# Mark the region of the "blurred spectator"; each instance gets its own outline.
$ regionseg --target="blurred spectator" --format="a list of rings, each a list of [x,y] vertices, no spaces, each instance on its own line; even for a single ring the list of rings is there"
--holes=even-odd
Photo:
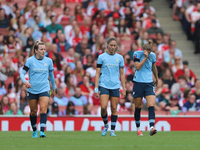
[[[20,99],[19,104],[20,102],[20,107],[19,107],[22,112],[24,111],[25,106],[29,105],[28,104],[27,94],[26,90],[21,90],[20,97]]]
[[[90,29],[91,21],[92,20],[88,17],[85,17],[84,22],[84,23],[80,28],[80,32],[81,30],[82,35],[87,35]]]
[[[125,19],[120,19],[119,24],[118,23],[117,27],[114,28],[114,31],[119,35],[123,35],[125,32],[126,35],[130,35],[130,31],[128,27],[127,27],[125,23]]]
[[[14,37],[15,36],[10,35],[9,37],[8,35],[6,49],[6,53],[13,52],[17,52],[15,51],[21,50],[20,44],[18,43],[19,39]]]
[[[34,24],[36,24],[36,22],[34,18],[36,15],[37,17],[37,11],[36,10],[32,10],[31,13],[31,14],[30,18],[24,18],[27,19],[26,25],[28,26],[26,27],[33,27]]]
[[[179,95],[181,93],[181,89],[184,88],[188,87],[186,79],[184,76],[179,76],[178,79],[177,83],[174,83],[171,88],[171,91],[172,95]]]
[[[6,115],[23,115],[22,111],[19,109],[17,107],[16,103],[12,102],[10,105],[10,111],[9,109],[6,113]]]
[[[51,18],[52,14],[53,14],[51,9],[47,9],[45,13],[41,18],[43,26],[46,27],[49,25],[51,25],[52,22],[50,18]]]
[[[189,68],[185,68],[184,71],[184,75],[189,86],[192,87],[194,86],[195,78],[190,75],[190,69]]]
[[[83,106],[83,115],[95,115],[95,113],[96,112],[92,111],[92,105],[88,104],[87,104]]]
[[[7,95],[4,95],[1,100],[1,104],[3,112],[3,114],[7,114],[6,113],[10,108],[10,104],[9,99]]]
[[[77,44],[76,48],[76,52],[80,54],[82,55],[80,56],[83,56],[85,52],[85,51],[88,47],[90,50],[91,46],[90,44],[89,44],[87,39],[83,39]]]
[[[192,89],[196,91],[199,89],[200,89],[200,80],[198,79],[196,79],[194,85],[194,87]]]
[[[104,38],[108,38],[108,35],[110,31],[113,31],[114,33],[114,35],[116,38],[117,34],[114,30],[113,26],[113,22],[111,21],[107,22],[109,21],[107,21],[105,30],[104,30],[102,34],[103,34]]]
[[[62,31],[63,30],[59,29],[56,31],[56,35],[52,42],[53,43],[57,44],[59,41],[59,39],[58,38],[61,33],[62,35]]]
[[[50,110],[48,114],[51,115],[59,115],[59,107],[57,102],[53,102],[52,105],[52,110]]]
[[[87,68],[86,71],[86,72],[90,74],[91,78],[94,78],[96,74],[96,72],[97,60],[95,59],[96,60],[92,60],[92,66]]]
[[[133,59],[133,54],[136,50],[137,52],[138,46],[137,42],[132,42],[130,51],[128,51],[128,53],[131,59]]]
[[[127,81],[132,81],[133,83],[133,79],[135,74],[135,69],[133,64],[131,67],[131,75],[130,73],[127,77]]]
[[[70,38],[74,36],[74,30],[73,30],[76,25],[77,27],[77,20],[76,22],[75,17],[71,17],[70,20],[70,24],[66,26],[65,25],[64,32],[65,36],[65,40],[69,41]]]
[[[11,64],[11,59],[7,58],[5,60],[5,68],[4,66],[1,70],[2,73],[9,77],[12,77],[14,75],[15,71]]]
[[[79,22],[83,21],[86,16],[87,16],[82,10],[82,6],[80,5],[76,5],[75,8],[75,13],[74,14],[77,21]]]
[[[27,44],[23,47],[23,52],[27,52],[28,56],[33,46],[34,42],[33,38],[31,37],[30,36],[27,40]]]
[[[66,93],[67,97],[69,97],[75,94],[75,87],[76,85],[74,83],[74,79],[73,75],[70,74],[68,78],[66,80],[66,84],[67,86],[65,90],[65,95]]]
[[[7,92],[5,88],[5,85],[3,81],[1,81],[1,74],[0,77],[0,95],[5,95]]]
[[[60,35],[59,33],[58,40],[59,42],[57,44],[58,48],[58,52],[67,52],[70,47],[71,47],[69,43],[65,40],[65,37],[63,33],[61,33]]]
[[[155,38],[157,33],[160,32],[163,36],[164,33],[162,29],[156,26],[158,25],[156,25],[157,21],[155,20],[150,21],[152,22],[152,24],[151,28],[147,29],[147,33],[148,32],[150,36]]]
[[[168,68],[169,69],[166,69],[162,77],[162,79],[163,83],[168,85],[169,89],[171,89],[171,86],[175,83],[176,83],[175,79],[174,79],[172,71]]]
[[[175,96],[175,98],[173,98],[168,102],[170,103],[166,104],[165,109],[167,111],[174,111],[181,110],[181,107],[179,105],[178,100]]]
[[[130,28],[133,27],[133,18],[132,17],[133,13],[131,7],[127,6],[129,7],[126,7],[125,12],[125,17],[126,27]]]
[[[167,88],[163,88],[163,89],[160,96],[158,97],[159,99],[159,106],[162,107],[160,108],[164,110],[166,105],[169,103],[170,99],[170,90]]]
[[[94,0],[94,4],[88,7],[87,10],[87,14],[88,16],[92,16],[97,13],[98,9],[99,11],[98,6],[99,0]]]
[[[176,48],[176,42],[172,40],[170,43],[170,49],[164,52],[164,61],[168,63],[169,65],[173,65],[174,63],[174,59],[177,55],[178,56],[181,58],[182,61],[182,54],[181,50],[180,50]]]
[[[93,62],[93,57],[91,54],[87,55],[86,56],[86,65],[84,61],[83,64],[85,64],[83,67],[84,71],[85,70],[92,66]],[[83,58],[84,60],[84,57]]]
[[[7,17],[5,13],[5,10],[2,8],[0,8],[0,28],[6,28],[10,26],[10,18]]]
[[[57,87],[57,93],[55,97],[54,98],[54,102],[57,102],[59,106],[60,105],[65,106],[68,104],[68,99],[69,98],[65,97],[65,92],[63,88],[59,87],[58,89]]]
[[[173,66],[172,65],[172,69],[173,73],[176,73],[178,71],[176,70],[183,69],[183,65],[180,57],[179,56],[175,56],[174,61],[175,59],[175,62]]]
[[[83,77],[84,73],[85,73],[82,67],[82,65],[81,61],[77,61],[76,64],[75,71],[74,69],[74,74],[76,77],[79,76]]]
[[[62,25],[56,23],[56,16],[52,15],[50,18],[52,23],[46,27],[47,31],[50,33],[57,33],[55,32],[59,29],[63,30],[61,31],[64,32]]]
[[[27,42],[27,39],[32,36],[33,32],[33,28],[32,27],[26,28],[23,24],[22,27],[21,33],[19,37],[19,38],[22,42],[22,45],[25,46],[26,46]]]
[[[65,64],[75,63],[73,62],[75,62],[75,58],[74,57],[75,51],[73,47],[70,47],[68,50],[68,54],[70,54],[66,57],[64,59]]]
[[[66,110],[65,110],[61,113],[59,113],[60,116],[71,115],[78,115],[79,113],[75,108],[74,103],[71,101],[69,101],[68,106],[67,104]]]
[[[74,27],[74,32],[75,36],[70,37],[69,41],[68,41],[71,46],[75,48],[78,44],[80,41],[81,43],[82,38],[79,36],[81,35],[80,28],[77,26]]]
[[[106,16],[105,11],[106,10],[102,9],[98,11],[93,17],[94,19],[96,16],[96,19],[93,21],[95,25],[96,24],[99,28],[100,27],[106,23],[106,18],[105,14]],[[98,16],[99,17],[97,17],[97,16]]]
[[[69,101],[72,101],[73,102],[75,106],[80,106],[84,105],[88,103],[87,97],[81,94],[81,88],[80,87],[76,87],[75,90],[75,95],[70,97]]]
[[[62,2],[62,0],[55,0],[53,4],[53,7],[56,8],[63,8],[64,6]]]
[[[60,23],[62,21],[69,21],[69,20],[71,17],[70,13],[71,9],[71,8],[66,6],[65,8],[64,6],[63,13],[62,15],[61,13],[57,19],[57,23]]]
[[[192,93],[191,89],[192,88],[188,87],[183,90],[183,94],[179,101],[179,106],[182,108],[184,104],[188,101],[190,96]]]
[[[178,71],[174,74],[176,80],[179,76],[184,75],[184,70],[185,68],[189,68],[189,63],[186,59],[184,62],[183,60],[183,69],[176,70]],[[190,71],[190,76],[195,78],[195,81],[197,79],[195,74],[194,73],[191,69],[189,69]]]
[[[200,103],[197,103],[196,100],[196,96],[193,94],[191,94],[188,101],[186,102],[182,108],[182,110],[184,114],[188,111],[200,111]]]
[[[94,91],[94,87],[90,85],[89,77],[86,75],[84,75],[83,78],[83,84],[80,85],[81,90],[81,94],[87,96],[88,99],[90,95],[91,96],[92,96],[94,92],[93,89]]]

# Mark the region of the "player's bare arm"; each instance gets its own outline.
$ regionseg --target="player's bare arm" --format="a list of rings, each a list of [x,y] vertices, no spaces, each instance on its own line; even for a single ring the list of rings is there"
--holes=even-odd
[[[95,89],[97,88],[98,90],[98,84],[101,70],[101,68],[96,68],[96,72],[95,81]],[[99,97],[99,93],[97,89],[97,91],[95,90],[95,96],[98,97]]]
[[[122,95],[124,99],[126,95],[125,81],[124,68],[120,68],[120,73],[121,81],[123,89]]]
[[[157,68],[155,63],[153,63],[152,70],[154,75],[156,79],[155,83],[156,87],[158,82],[158,77]]]

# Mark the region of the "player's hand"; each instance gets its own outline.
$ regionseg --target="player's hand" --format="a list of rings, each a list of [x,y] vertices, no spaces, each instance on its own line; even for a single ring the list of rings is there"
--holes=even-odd
[[[122,93],[122,98],[125,98],[126,94],[126,90],[123,90]]]
[[[27,81],[26,80],[25,85],[27,88],[31,88],[31,84]]]
[[[55,96],[56,90],[55,88],[53,91],[52,89],[51,96],[53,98]]]
[[[94,95],[95,93],[95,97],[99,98],[99,91],[97,94],[95,91]]]
[[[144,54],[146,58],[148,57],[149,53],[148,54],[147,50],[144,50]]]
[[[158,80],[157,77],[155,82],[154,83],[156,87],[158,84]]]

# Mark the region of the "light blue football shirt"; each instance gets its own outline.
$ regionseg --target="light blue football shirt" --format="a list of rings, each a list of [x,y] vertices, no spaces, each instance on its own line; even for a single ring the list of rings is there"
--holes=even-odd
[[[117,89],[121,87],[120,80],[119,81],[120,74],[119,70],[120,68],[124,68],[124,61],[123,57],[119,54],[115,53],[114,55],[111,55],[106,52],[98,56],[97,64],[98,64],[102,65],[101,70],[99,82],[99,86],[109,89]]]
[[[141,66],[140,70],[136,70],[136,67],[135,70],[135,74],[133,80],[133,81],[143,83],[149,83],[153,82],[152,69],[152,64],[155,63],[156,63],[156,57],[155,53],[151,52],[148,56],[147,60],[146,61],[142,67]],[[134,58],[134,62],[140,62],[144,59],[145,55],[144,56],[144,51],[135,51],[133,55]]]
[[[28,58],[25,64],[25,66],[29,68],[29,83],[31,84],[31,88],[28,88],[27,91],[33,94],[37,94],[42,93],[48,91],[50,91],[50,84],[48,79],[49,75],[49,71],[53,71],[54,70],[53,66],[53,62],[52,59],[49,58],[44,56],[42,60],[38,60],[35,56],[34,54],[32,57]]]

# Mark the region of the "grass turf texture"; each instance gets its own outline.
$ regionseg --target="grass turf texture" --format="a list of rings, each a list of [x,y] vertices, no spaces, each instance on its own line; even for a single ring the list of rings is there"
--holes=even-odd
[[[142,137],[137,136],[135,132],[116,132],[117,137],[110,137],[108,132],[107,136],[103,137],[101,136],[101,132],[87,131],[89,132],[81,132],[77,131],[73,132],[44,132],[48,136],[45,138],[32,138],[32,132],[21,132],[15,131],[13,132],[0,132],[0,150],[35,150],[39,149],[46,150],[77,150],[123,150],[127,149],[154,150],[190,150],[188,149],[194,150],[199,149],[200,145],[200,132],[186,132],[188,131],[180,132],[159,132],[153,136],[149,136],[149,132],[143,132],[144,136]]]

